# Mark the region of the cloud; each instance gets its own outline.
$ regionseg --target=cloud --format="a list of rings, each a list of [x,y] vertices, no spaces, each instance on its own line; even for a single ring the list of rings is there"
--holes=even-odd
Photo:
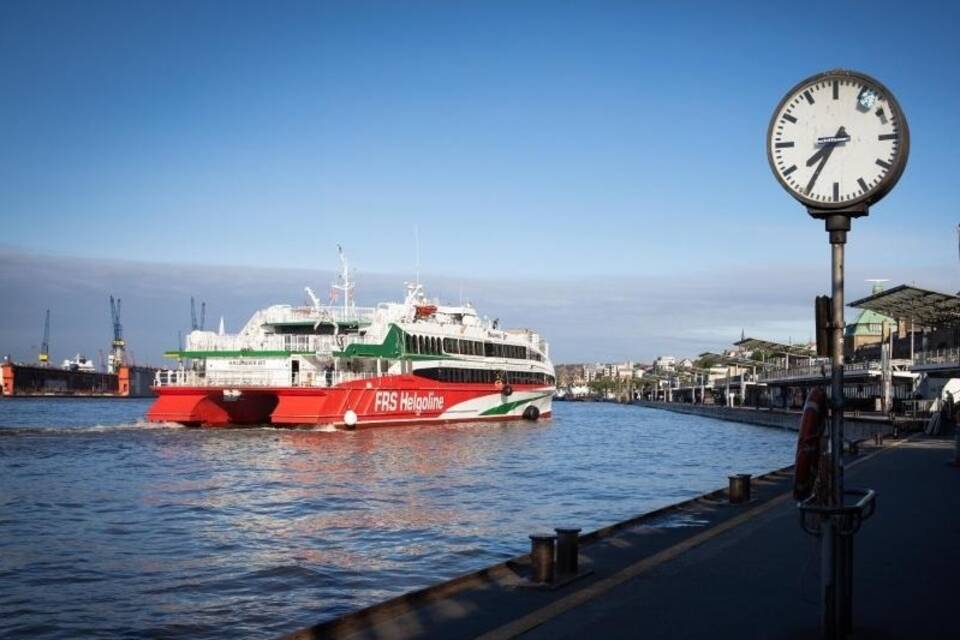
[[[596,278],[574,280],[454,278],[436,274],[423,277],[429,293],[447,301],[470,300],[483,315],[500,318],[504,326],[533,328],[548,337],[554,362],[633,360],[648,361],[660,354],[691,355],[722,348],[738,338],[742,329],[749,335],[776,340],[806,341],[813,335],[812,300],[827,287],[827,266],[747,268],[718,265],[709,272],[672,272],[667,268],[634,277]],[[207,327],[215,327],[220,315],[225,316],[228,331],[237,331],[256,309],[278,303],[305,302],[303,286],[310,285],[323,297],[334,275],[332,271],[189,265],[31,255],[0,248],[0,352],[21,360],[34,360],[41,337],[44,310],[51,309],[51,352],[55,362],[80,352],[94,358],[99,350],[108,351],[111,333],[108,297],[113,294],[123,300],[122,320],[128,345],[138,363],[164,364],[163,351],[177,346],[177,332],[189,330],[189,296],[207,302]],[[402,298],[405,275],[370,274],[358,272],[357,301],[362,306]],[[931,288],[952,291],[949,275],[944,269],[927,268],[906,273],[906,281],[916,280]],[[869,265],[848,275],[850,297],[868,293],[863,278],[879,271]]]

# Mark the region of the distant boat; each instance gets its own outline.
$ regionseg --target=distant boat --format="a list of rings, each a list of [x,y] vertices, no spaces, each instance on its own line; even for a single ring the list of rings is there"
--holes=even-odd
[[[95,372],[96,368],[93,362],[88,358],[78,353],[73,359],[67,359],[63,361],[61,367],[66,370],[72,371]]]

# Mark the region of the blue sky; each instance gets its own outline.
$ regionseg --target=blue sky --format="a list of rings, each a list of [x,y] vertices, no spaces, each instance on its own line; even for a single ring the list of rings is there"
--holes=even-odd
[[[779,275],[782,288],[804,291],[826,288],[827,234],[776,183],[767,165],[763,140],[772,110],[791,85],[813,73],[842,66],[875,75],[898,95],[911,127],[910,162],[898,188],[853,228],[848,261],[860,276],[912,281],[930,277],[955,291],[958,182],[955,175],[960,89],[953,71],[960,59],[956,3],[859,1],[818,3],[608,2],[3,2],[0,8],[0,247],[12,255],[285,269],[321,269],[335,267],[334,245],[343,242],[360,270],[402,278],[414,272],[414,227],[420,228],[423,272],[446,278],[565,284],[589,306],[590,282],[620,278],[650,279],[642,299],[658,306],[673,281],[698,282],[713,289],[742,288],[753,272]],[[652,339],[624,356],[650,357],[660,350]],[[782,333],[798,333],[809,322],[784,316]]]

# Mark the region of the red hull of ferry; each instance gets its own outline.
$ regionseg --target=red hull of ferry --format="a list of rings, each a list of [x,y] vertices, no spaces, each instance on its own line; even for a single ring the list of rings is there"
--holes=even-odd
[[[494,385],[443,383],[430,384],[421,377],[406,375],[368,380],[360,380],[328,388],[302,387],[240,387],[238,396],[225,395],[224,390],[204,387],[157,387],[158,397],[148,412],[147,419],[154,422],[174,422],[190,426],[219,427],[238,425],[270,424],[283,426],[306,425],[345,425],[348,411],[356,413],[358,427],[425,422],[448,422],[499,419],[517,419],[516,413],[509,415],[509,405],[525,406],[536,399],[516,400],[514,396],[502,395],[502,388]],[[458,413],[457,407],[472,400],[500,393],[500,406],[480,413],[466,409]],[[545,395],[552,394],[553,388],[539,385],[513,385],[513,393],[539,391]],[[540,417],[550,417],[547,410]]]

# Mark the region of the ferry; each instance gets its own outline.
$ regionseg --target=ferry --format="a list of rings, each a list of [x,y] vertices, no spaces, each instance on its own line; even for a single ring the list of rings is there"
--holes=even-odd
[[[149,421],[178,423],[198,427],[221,427],[237,425],[326,426],[341,428],[422,423],[545,418],[551,416],[551,402],[556,390],[554,369],[549,358],[549,346],[542,336],[528,329],[502,330],[498,321],[480,317],[471,304],[443,305],[426,297],[422,283],[408,283],[403,303],[382,303],[373,308],[356,307],[348,262],[340,251],[341,273],[331,289],[331,301],[324,305],[309,287],[304,288],[312,304],[299,306],[275,305],[257,311],[237,334],[226,334],[221,323],[219,331],[192,331],[181,349],[165,354],[179,362],[176,368],[156,372],[153,389],[158,396],[146,415]],[[334,302],[342,294],[343,304]]]

